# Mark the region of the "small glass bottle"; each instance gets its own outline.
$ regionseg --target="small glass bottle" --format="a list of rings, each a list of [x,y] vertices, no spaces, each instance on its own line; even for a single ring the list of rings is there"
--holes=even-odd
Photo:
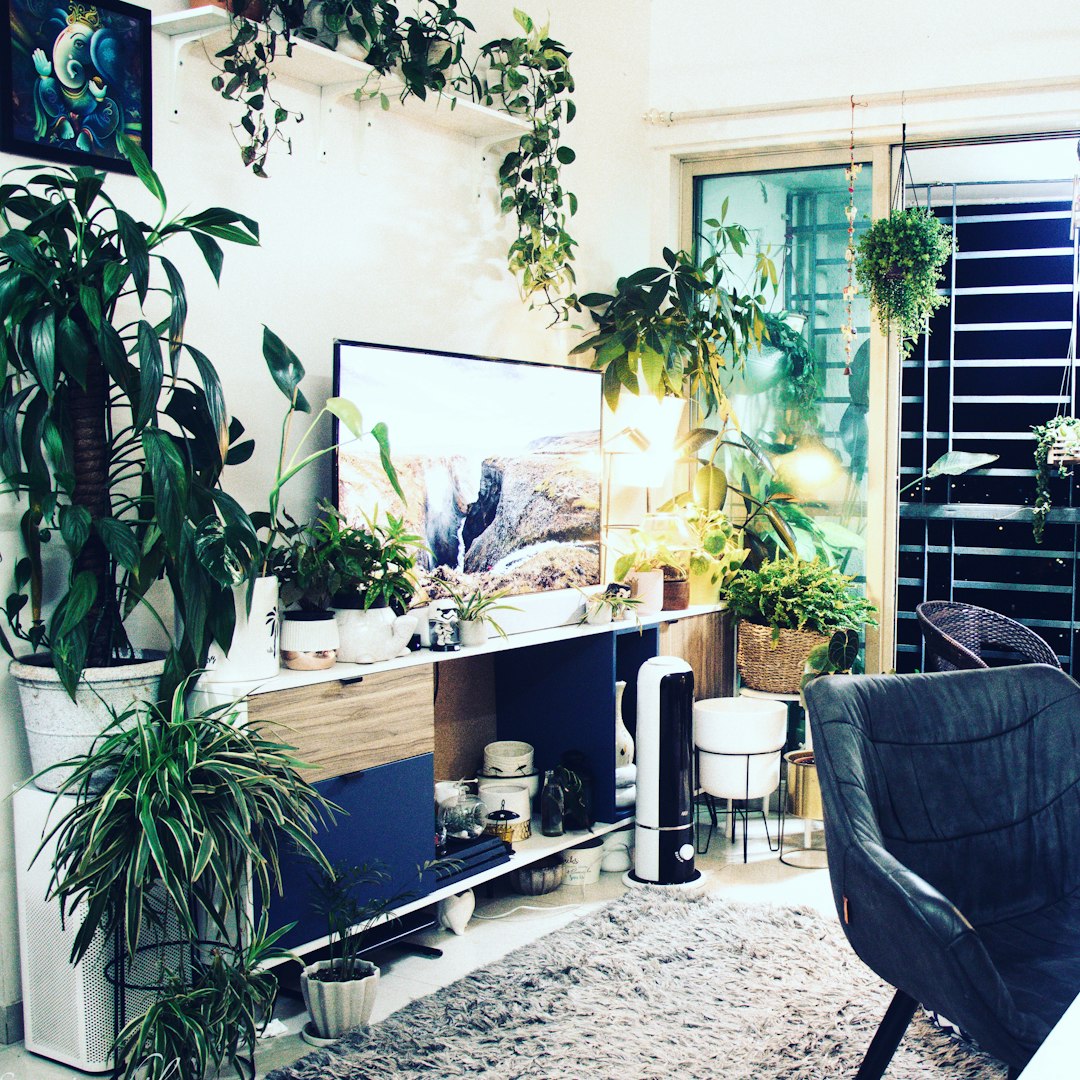
[[[541,833],[546,836],[560,836],[564,834],[564,817],[565,797],[563,789],[552,769],[545,772],[543,786],[541,792]]]

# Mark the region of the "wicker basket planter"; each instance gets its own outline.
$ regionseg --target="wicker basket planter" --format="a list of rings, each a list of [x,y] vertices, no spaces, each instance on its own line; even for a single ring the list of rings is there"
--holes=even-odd
[[[807,658],[814,647],[829,642],[827,636],[804,630],[780,629],[778,642],[773,643],[773,628],[744,621],[738,623],[737,665],[743,684],[752,689],[770,693],[795,694],[799,692]]]

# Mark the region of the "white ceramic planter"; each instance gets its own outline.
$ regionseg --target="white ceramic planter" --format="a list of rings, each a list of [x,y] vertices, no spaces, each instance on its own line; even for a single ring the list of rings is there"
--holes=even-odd
[[[411,614],[398,616],[388,607],[365,609],[337,609],[336,614],[339,636],[338,660],[347,663],[372,663],[388,660],[404,653],[417,625],[417,617]]]
[[[156,700],[164,660],[159,653],[142,660],[115,667],[85,669],[73,702],[46,656],[12,661],[8,670],[17,683],[33,771],[52,770],[35,781],[38,787],[48,791],[56,791],[72,772],[72,768],[50,769],[57,763],[88,752],[99,735],[113,720],[113,713],[123,712],[135,702]]]
[[[305,968],[301,975],[301,986],[304,999],[319,1037],[335,1039],[354,1029],[366,1026],[370,1020],[378,992],[379,970],[376,966],[372,973],[364,978],[345,982],[325,982],[309,976],[332,965],[330,961],[322,960]]]
[[[696,702],[693,711],[695,745],[699,750],[699,786],[714,797],[756,799],[770,794],[778,787],[780,775],[779,753],[786,741],[788,716],[786,703],[781,701],[737,697],[708,699]]]
[[[610,604],[588,598],[585,603],[585,621],[587,625],[597,626],[610,624],[612,620],[612,609]]]
[[[227,654],[223,654],[216,643],[211,645],[205,674],[201,677],[207,682],[248,682],[273,678],[279,671],[278,581],[275,576],[257,578],[254,585],[250,613],[245,608],[247,584],[233,588],[236,618],[233,638]]]
[[[485,644],[489,635],[489,624],[481,618],[474,620],[464,620],[459,622],[459,636],[461,645],[467,647],[475,647]]]

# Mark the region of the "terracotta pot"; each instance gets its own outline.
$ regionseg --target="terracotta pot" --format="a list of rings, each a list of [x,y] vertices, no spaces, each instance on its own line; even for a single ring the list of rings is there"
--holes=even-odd
[[[685,577],[680,578],[665,578],[663,586],[663,610],[668,611],[684,610],[689,606],[690,590],[689,580]]]

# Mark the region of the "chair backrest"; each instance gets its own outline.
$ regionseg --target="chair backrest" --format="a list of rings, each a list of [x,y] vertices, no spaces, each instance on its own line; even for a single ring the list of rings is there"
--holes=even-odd
[[[856,836],[840,837],[840,844],[873,841],[948,897],[975,925],[1041,908],[1080,887],[1080,687],[1064,673],[1042,665],[977,671],[893,676],[839,676],[816,680],[806,690],[816,753],[829,757],[827,769],[835,775],[844,807],[835,822],[860,821]],[[831,814],[826,800],[825,819],[828,834]]]
[[[927,601],[917,606],[916,613],[926,645],[927,665],[929,669],[939,671],[982,668],[1025,663],[1046,664],[1060,668],[1060,663],[1053,649],[1037,634],[1019,622],[986,608],[949,601]]]

